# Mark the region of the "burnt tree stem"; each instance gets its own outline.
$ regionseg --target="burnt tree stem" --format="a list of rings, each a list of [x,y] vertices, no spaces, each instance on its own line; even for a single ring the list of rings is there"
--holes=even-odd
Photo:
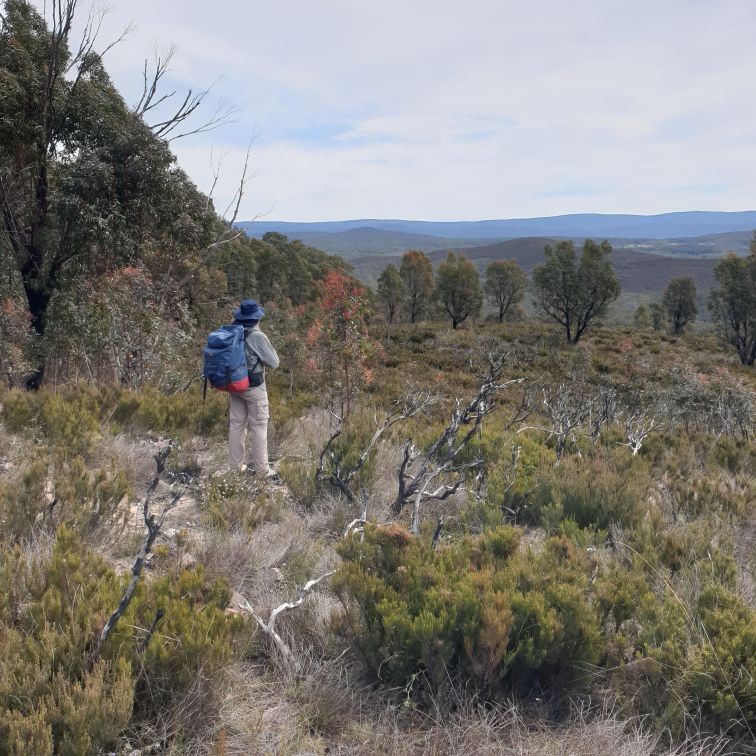
[[[160,531],[165,515],[178,501],[181,497],[182,493],[175,493],[171,502],[166,506],[158,520],[149,511],[151,498],[158,485],[165,468],[165,463],[171,451],[170,444],[155,455],[156,467],[156,474],[148,488],[143,507],[144,522],[147,529],[147,535],[132,567],[130,580],[118,606],[106,623],[101,632],[92,655],[92,664],[98,660],[104,643],[112,632],[121,616],[125,613],[133,597],[147,558]]]

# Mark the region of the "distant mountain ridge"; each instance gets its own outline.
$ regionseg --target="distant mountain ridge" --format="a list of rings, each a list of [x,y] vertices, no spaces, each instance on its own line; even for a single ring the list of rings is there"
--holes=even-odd
[[[376,229],[371,227],[363,227],[340,232],[309,231],[290,231],[288,235],[306,244],[331,254],[338,255],[349,261],[354,261],[363,258],[400,254],[409,249],[418,249],[428,253],[438,250],[454,250],[463,252],[467,249],[507,240],[498,238],[479,238],[459,239]],[[631,238],[608,237],[614,248],[646,254],[654,254],[672,257],[717,258],[729,250],[742,255],[748,253],[752,234],[750,230],[665,239]],[[584,237],[561,237],[573,239],[579,246]],[[554,244],[560,237],[547,237]],[[534,237],[519,237],[525,239]]]
[[[619,214],[571,214],[545,217],[442,222],[393,219],[361,219],[307,223],[257,220],[253,222],[239,222],[249,235],[259,237],[271,230],[291,236],[315,232],[330,234],[369,228],[379,231],[388,231],[461,240],[504,239],[532,237],[582,237],[591,236],[642,239],[666,239],[732,232],[749,232],[756,228],[756,211],[725,212],[721,211],[686,211],[651,215]]]

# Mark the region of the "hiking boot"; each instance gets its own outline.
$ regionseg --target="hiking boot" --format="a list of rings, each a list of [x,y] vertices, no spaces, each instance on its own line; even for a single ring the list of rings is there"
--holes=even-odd
[[[283,485],[283,480],[275,469],[269,466],[267,473],[262,476],[266,481],[275,485]]]

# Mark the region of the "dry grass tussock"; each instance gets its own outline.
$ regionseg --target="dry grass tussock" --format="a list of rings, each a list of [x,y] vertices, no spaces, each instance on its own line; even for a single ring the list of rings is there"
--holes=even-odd
[[[113,436],[104,434],[93,449],[89,463],[92,468],[104,466],[115,460],[132,482],[138,495],[145,490],[155,473],[155,464],[154,455],[158,449],[157,445],[147,440],[137,439],[126,434],[120,434]]]
[[[214,733],[214,745],[204,753],[217,753],[217,743],[222,741],[225,754],[338,754],[354,756],[445,756],[453,753],[468,756],[607,756],[722,756],[733,753],[724,741],[714,738],[692,739],[669,749],[661,736],[648,733],[641,718],[627,718],[613,708],[577,704],[566,721],[552,725],[538,712],[529,712],[514,702],[485,706],[469,697],[456,696],[450,711],[450,701],[438,702],[424,713],[365,688],[348,663],[336,664],[310,659],[309,667],[299,678],[285,678],[249,664],[236,664],[229,670],[227,694],[216,721],[222,723]]]
[[[315,460],[315,453],[321,449],[328,437],[331,423],[333,419],[328,411],[322,408],[312,408],[291,424],[286,424],[279,429],[275,429],[275,421],[272,422],[269,431],[269,444],[271,456],[277,457],[298,458],[310,461]]]

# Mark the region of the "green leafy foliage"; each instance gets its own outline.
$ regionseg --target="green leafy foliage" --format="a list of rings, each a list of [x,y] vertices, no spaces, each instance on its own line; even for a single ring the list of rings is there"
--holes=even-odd
[[[721,337],[728,343],[735,347],[742,364],[752,366],[756,360],[756,243],[752,242],[751,254],[746,258],[740,258],[730,253],[717,263],[714,274],[717,285],[710,293],[709,306],[715,323]]]
[[[407,316],[410,323],[416,323],[424,318],[432,301],[433,293],[433,270],[431,261],[422,251],[410,250],[403,255],[399,271],[401,277],[404,283],[406,292],[406,306]]]
[[[559,241],[554,249],[548,244],[545,249],[546,262],[541,266],[535,268],[532,276],[536,294],[536,303],[548,316],[563,326],[567,340],[577,343],[591,323],[605,314],[610,304],[618,297],[620,289],[613,267],[608,257],[612,250],[611,245],[606,240],[598,244],[590,239],[585,239],[579,263],[572,241]]]
[[[71,531],[61,527],[47,564],[27,557],[20,546],[4,552],[0,561],[0,637],[7,655],[0,669],[0,754],[23,753],[22,747],[36,748],[35,753],[83,754],[117,746],[117,738],[135,716],[152,716],[189,689],[199,675],[217,675],[229,658],[234,624],[222,613],[231,595],[220,583],[209,585],[199,569],[185,570],[177,576],[167,575],[148,586],[140,585],[127,613],[103,647],[101,659],[93,663],[91,653],[97,635],[120,598],[124,584],[100,558],[88,551]],[[150,626],[159,607],[165,616],[146,648],[144,629]]]
[[[678,335],[684,331],[687,325],[695,320],[697,313],[697,290],[694,279],[690,276],[685,276],[672,279],[663,292],[662,305],[666,313],[668,323],[673,334]]]
[[[486,270],[486,278],[484,288],[485,294],[490,303],[495,306],[498,322],[502,323],[506,317],[514,317],[517,313],[519,303],[523,300],[527,283],[527,277],[524,271],[516,262],[508,260],[501,260],[490,263]]]
[[[450,252],[445,262],[439,266],[436,279],[436,294],[440,303],[451,318],[453,329],[457,329],[458,325],[471,316],[477,316],[480,312],[483,301],[483,296],[477,271],[472,263],[461,254],[457,255]]]
[[[406,285],[399,272],[394,264],[389,264],[380,275],[377,282],[377,294],[383,305],[386,319],[389,324],[392,324],[399,316],[405,303],[407,292]]]
[[[347,620],[359,648],[373,672],[387,682],[405,686],[417,672],[424,672],[437,685],[447,673],[460,674],[484,687],[502,683],[528,686],[536,682],[571,676],[581,664],[596,662],[600,648],[599,619],[586,594],[590,562],[563,538],[550,539],[541,552],[519,551],[520,531],[506,526],[433,550],[427,540],[413,537],[397,526],[367,529],[364,541],[352,537],[338,548],[345,562],[333,585],[347,608]]]
[[[204,484],[200,492],[200,508],[207,516],[213,527],[229,530],[252,530],[262,523],[275,520],[280,512],[282,504],[280,495],[259,490],[259,485],[255,486],[254,481],[242,474],[230,474],[223,476],[214,476]]]
[[[553,531],[563,519],[573,520],[580,528],[592,528],[605,531],[613,524],[629,527],[636,525],[647,515],[652,484],[648,465],[636,459],[626,449],[618,449],[607,459],[600,457],[581,458],[577,457],[566,457],[558,467],[553,467],[540,479],[533,492],[528,513],[532,522]]]

